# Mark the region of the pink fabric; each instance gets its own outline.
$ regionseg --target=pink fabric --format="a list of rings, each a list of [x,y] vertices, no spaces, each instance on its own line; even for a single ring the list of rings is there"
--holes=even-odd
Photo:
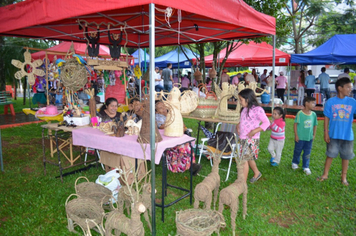
[[[73,141],[73,145],[88,147],[106,151],[128,156],[133,158],[140,159],[144,159],[143,151],[141,147],[140,143],[137,142],[137,135],[131,135],[133,136],[126,135],[123,137],[114,137],[106,135],[101,131],[90,127],[78,129],[72,131]],[[181,137],[168,137],[163,135],[164,130],[158,130],[161,134],[163,140],[156,144],[155,164],[159,164],[163,153],[165,149],[174,147],[190,141],[194,141],[195,138],[184,135]],[[150,149],[150,145],[145,143],[144,147],[147,160],[151,160]]]
[[[277,82],[278,82],[277,88],[284,89],[286,88],[287,78],[284,76],[279,76],[274,80]]]
[[[301,79],[302,78],[298,77],[297,82],[298,88],[303,87],[305,87],[305,84],[301,83]]]
[[[271,134],[271,138],[279,140],[281,140],[285,139],[285,122],[282,117],[278,119],[274,120],[270,127],[272,131]]]
[[[188,78],[187,77],[183,77],[181,83],[182,87],[185,88],[189,88],[189,84],[190,82]]]
[[[260,127],[265,131],[270,125],[270,124],[269,120],[264,111],[262,107],[258,106],[254,106],[249,110],[249,114],[247,114],[247,109],[246,107],[242,110],[240,118],[240,124],[239,122],[240,128],[240,139],[247,139],[248,137],[247,135],[253,130],[259,127]],[[254,139],[259,139],[260,137],[260,132],[258,132],[251,138]],[[260,125],[261,121],[263,123]]]
[[[232,85],[237,85],[239,82],[239,80],[237,76],[234,76],[232,80]]]

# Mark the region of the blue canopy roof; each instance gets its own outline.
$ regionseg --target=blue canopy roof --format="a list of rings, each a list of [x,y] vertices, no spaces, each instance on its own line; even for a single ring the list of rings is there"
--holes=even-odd
[[[176,49],[168,53],[157,58],[155,58],[155,66],[157,66],[161,68],[165,68],[167,65],[167,63],[172,63],[172,68],[178,68],[178,64],[179,64],[179,68],[190,68],[192,65],[181,50],[182,49],[177,48]],[[187,55],[189,59],[195,58],[195,56],[192,51],[191,52],[188,48],[182,47],[184,51]],[[179,49],[179,54],[178,52]]]
[[[135,63],[136,64],[140,63],[139,62],[139,53],[140,51],[141,65],[142,66],[145,60],[145,53],[143,49],[140,48],[137,50],[132,54],[130,55],[134,57]],[[149,54],[146,53],[146,62],[149,63]]]
[[[314,65],[337,64],[356,64],[356,34],[348,34],[344,35],[336,35],[331,38],[323,44],[317,48],[309,52],[302,54],[291,54],[291,62],[294,63],[308,65]]]

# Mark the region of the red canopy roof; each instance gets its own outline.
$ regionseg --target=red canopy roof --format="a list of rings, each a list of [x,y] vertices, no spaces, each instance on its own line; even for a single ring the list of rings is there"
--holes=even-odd
[[[42,59],[45,58],[46,51],[48,51],[47,55],[49,60],[52,61],[55,55],[59,58],[60,58],[64,57],[69,50],[72,43],[70,42],[63,42],[46,50],[33,53],[31,55],[34,60],[38,59]],[[87,49],[87,44],[83,43],[73,43],[75,53],[79,55],[85,55],[86,47]],[[99,56],[110,56],[110,51],[108,47],[103,45],[100,45],[99,52]]]
[[[128,35],[128,40],[124,37],[122,44],[126,42],[128,47],[149,47],[149,4],[154,3],[156,8],[155,13],[155,45],[160,46],[212,41],[226,39],[249,38],[275,34],[275,18],[256,11],[241,0],[182,0],[178,1],[168,0],[132,0],[128,1],[118,0],[113,1],[103,0],[28,0],[0,8],[0,35],[37,38],[56,39],[54,40],[85,42],[83,30],[79,28],[78,21],[82,22],[86,21],[94,24],[89,24],[89,31],[97,30],[94,22],[99,24],[103,22],[100,26],[101,35],[100,44],[109,44],[107,33],[107,23],[112,23],[111,29],[115,28],[117,33],[124,24]],[[166,23],[163,10],[168,7],[172,7],[172,15]]]
[[[273,58],[273,47],[265,42],[259,43],[251,42],[248,44],[238,43],[241,45],[237,49],[230,53],[226,62],[224,66],[227,67],[255,66],[272,66]],[[290,61],[290,55],[275,48],[275,66],[286,66]],[[207,67],[211,67],[213,62],[213,55],[205,56],[205,63]],[[220,51],[218,58],[220,58],[220,63],[222,62],[226,54],[226,48]]]

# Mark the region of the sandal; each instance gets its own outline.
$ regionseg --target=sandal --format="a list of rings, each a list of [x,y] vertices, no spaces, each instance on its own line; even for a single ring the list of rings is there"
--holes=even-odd
[[[348,184],[347,180],[343,181],[341,181],[342,185],[347,186],[349,186],[349,182]]]
[[[253,183],[260,179],[262,175],[261,172],[260,172],[258,176],[256,177],[257,178],[253,177],[250,179],[250,183]]]
[[[328,179],[329,178],[325,178],[321,176],[319,177],[317,177],[317,181],[322,182]]]

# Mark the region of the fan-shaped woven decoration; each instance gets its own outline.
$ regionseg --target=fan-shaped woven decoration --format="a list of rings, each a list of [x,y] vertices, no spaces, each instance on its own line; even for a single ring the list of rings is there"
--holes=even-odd
[[[60,77],[63,84],[66,88],[72,91],[77,91],[84,87],[87,82],[87,72],[84,65],[80,64],[79,63],[76,58],[71,58],[66,61],[66,62],[64,66],[62,67]]]

